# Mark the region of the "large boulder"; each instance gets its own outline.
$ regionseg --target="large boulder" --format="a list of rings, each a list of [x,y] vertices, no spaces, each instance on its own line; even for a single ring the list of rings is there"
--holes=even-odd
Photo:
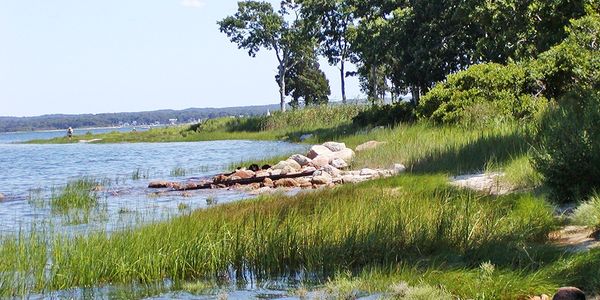
[[[289,159],[293,160],[299,164],[301,166],[305,166],[311,163],[311,159],[303,155],[297,154],[293,154]]]
[[[334,152],[328,155],[330,158],[331,159],[339,158],[347,162],[352,160],[355,154],[354,151],[348,148],[346,148],[340,151]]]
[[[320,145],[315,145],[311,147],[307,155],[307,157],[314,160],[317,157],[322,155],[326,156],[330,156],[333,152],[328,148],[324,146]]]
[[[270,188],[274,187],[274,181],[269,178],[265,178],[262,183],[262,184],[264,187],[268,187]]]
[[[321,168],[328,165],[331,159],[329,156],[325,155],[320,155],[312,159],[312,162],[313,166],[317,168]]]
[[[349,166],[346,162],[346,161],[340,158],[335,158],[330,161],[330,165],[334,167],[334,168],[341,169],[345,169],[349,167]]]
[[[557,292],[552,299],[555,300],[585,300],[586,298],[585,293],[579,289],[575,287],[561,287]]]
[[[331,142],[327,142],[323,144],[321,144],[333,152],[336,152],[341,151],[347,148],[345,144],[346,143]]]
[[[366,168],[360,170],[360,176],[375,176],[379,174],[378,171],[372,169]]]
[[[270,173],[268,171],[264,170],[260,170],[255,173],[255,177],[266,177],[270,176]]]
[[[386,144],[386,142],[370,141],[367,142],[362,144],[356,147],[356,152],[359,152],[374,149],[382,145]]]
[[[329,184],[333,181],[332,180],[331,176],[324,175],[328,173],[323,173],[323,175],[313,176],[311,180],[312,184],[317,185],[324,185]]]

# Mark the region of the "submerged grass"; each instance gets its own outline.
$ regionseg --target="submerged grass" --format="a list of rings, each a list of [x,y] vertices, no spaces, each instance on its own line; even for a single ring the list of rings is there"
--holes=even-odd
[[[66,186],[61,190],[53,194],[50,200],[50,204],[53,212],[62,213],[66,213],[72,209],[90,209],[98,204],[98,197],[95,190],[99,184],[96,180],[89,178],[84,178],[68,182]]]

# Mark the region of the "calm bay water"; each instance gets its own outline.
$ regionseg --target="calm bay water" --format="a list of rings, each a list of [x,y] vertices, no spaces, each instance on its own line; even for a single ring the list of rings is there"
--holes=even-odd
[[[282,142],[246,141],[221,141],[178,143],[99,144],[30,145],[12,143],[39,137],[40,133],[0,134],[0,161],[0,192],[6,197],[0,204],[0,233],[9,234],[30,228],[32,224],[47,224],[56,230],[86,231],[91,230],[113,230],[150,221],[162,220],[197,208],[206,207],[208,198],[221,203],[238,200],[249,196],[242,192],[217,190],[166,193],[158,196],[146,188],[149,181],[156,179],[185,180],[190,177],[206,177],[228,170],[231,165],[249,160],[304,151],[306,146]],[[104,182],[103,190],[99,193],[102,205],[83,222],[76,216],[66,216],[54,213],[47,204],[50,197],[69,181],[83,177],[90,177]]]

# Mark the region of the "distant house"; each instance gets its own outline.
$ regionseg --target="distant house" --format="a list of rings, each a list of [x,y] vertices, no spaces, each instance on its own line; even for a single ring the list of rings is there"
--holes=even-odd
[[[170,126],[171,125],[176,125],[178,119],[174,118],[175,119],[169,119]]]

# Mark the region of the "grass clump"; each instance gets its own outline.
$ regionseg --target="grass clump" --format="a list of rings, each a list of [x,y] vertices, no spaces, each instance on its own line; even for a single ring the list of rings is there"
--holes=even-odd
[[[589,200],[582,203],[575,209],[573,216],[573,220],[575,224],[585,226],[595,227],[600,229],[600,194],[596,193],[591,196]]]
[[[98,186],[98,183],[94,180],[90,178],[82,178],[67,183],[67,184],[60,192],[53,194],[50,200],[52,211],[60,213],[65,213],[73,209],[90,209],[98,204],[98,197],[95,190]]]

